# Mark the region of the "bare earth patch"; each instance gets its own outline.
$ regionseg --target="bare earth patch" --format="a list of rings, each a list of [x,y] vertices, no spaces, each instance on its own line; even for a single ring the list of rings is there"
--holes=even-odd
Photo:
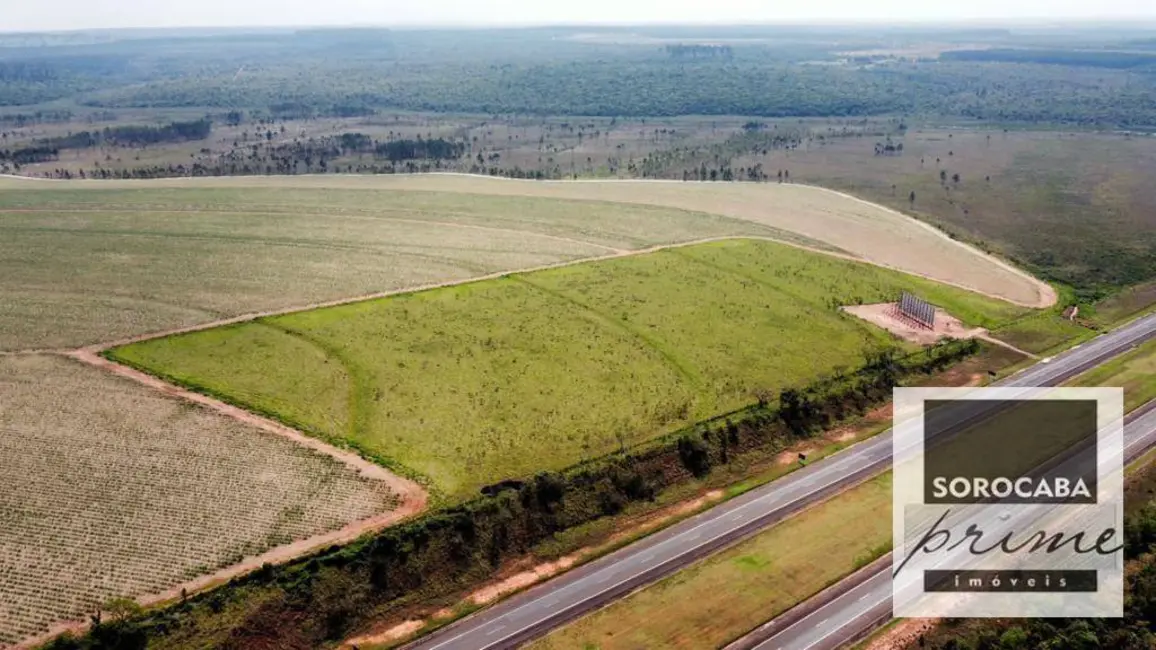
[[[871,639],[862,646],[862,650],[904,650],[917,646],[920,637],[938,624],[939,619],[904,619]]]
[[[902,339],[922,345],[930,345],[943,338],[961,339],[968,338],[978,338],[993,344],[1003,347],[1030,358],[1038,358],[1038,356],[991,336],[985,328],[968,328],[961,321],[942,309],[936,308],[935,327],[930,329],[919,326],[910,320],[899,316],[895,303],[881,303],[866,305],[844,306],[842,310],[888,331]],[[970,381],[977,381],[973,377]]]
[[[362,646],[371,646],[398,641],[409,637],[427,625],[425,621],[416,619],[410,619],[393,626],[380,633],[352,638],[342,644],[342,648],[358,648]]]
[[[951,338],[958,339],[975,337],[986,332],[981,328],[968,328],[959,320],[941,309],[936,309],[935,325],[933,329],[922,328],[910,321],[897,316],[896,303],[878,303],[880,304],[846,306],[841,309],[846,312],[880,327],[905,340],[924,345],[930,345],[942,338]]]

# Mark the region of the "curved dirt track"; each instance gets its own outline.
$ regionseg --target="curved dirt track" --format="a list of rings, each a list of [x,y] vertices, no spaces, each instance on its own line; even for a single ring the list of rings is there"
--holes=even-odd
[[[0,187],[44,189],[66,185],[79,188],[179,187],[271,187],[406,190],[603,201],[657,206],[702,212],[745,220],[792,232],[829,244],[875,264],[930,278],[1031,307],[1048,307],[1058,299],[1053,288],[1003,261],[953,239],[929,225],[894,210],[835,191],[806,185],[769,183],[712,183],[654,180],[592,180],[540,181],[460,174],[436,173],[432,174],[364,176],[358,175],[322,175],[283,177],[227,177],[108,181],[88,180],[24,183],[14,180],[0,180]]]

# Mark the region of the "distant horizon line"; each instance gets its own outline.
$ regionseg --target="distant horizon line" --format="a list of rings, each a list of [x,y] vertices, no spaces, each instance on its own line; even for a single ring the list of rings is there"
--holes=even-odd
[[[318,28],[337,29],[469,30],[559,28],[695,27],[968,27],[1094,28],[1123,27],[1133,29],[1156,28],[1156,15],[1105,18],[1069,17],[927,18],[887,19],[882,18],[769,20],[743,21],[673,21],[658,20],[645,22],[625,21],[432,22],[368,23],[303,23],[215,25],[211,24],[183,25],[104,26],[71,28],[11,29],[0,28],[0,36],[21,35],[71,34],[101,32],[206,30],[285,30]]]

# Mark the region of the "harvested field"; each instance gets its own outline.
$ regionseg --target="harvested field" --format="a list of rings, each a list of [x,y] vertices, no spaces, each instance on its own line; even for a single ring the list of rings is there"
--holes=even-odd
[[[257,312],[301,307],[309,304],[599,256],[661,244],[730,235],[762,235],[813,244],[803,238],[750,222],[675,209],[597,202],[420,192],[278,188],[222,188],[192,182],[182,189],[163,189],[146,183],[121,191],[103,184],[19,182],[20,190],[0,192],[0,349],[72,347],[122,339]]]
[[[58,621],[80,619],[113,597],[140,597],[174,590],[178,586],[290,542],[309,539],[391,511],[398,501],[383,482],[368,479],[335,459],[193,405],[164,396],[132,382],[54,355],[0,356],[0,560],[0,647],[43,632]]]
[[[1050,305],[1056,298],[1050,287],[915,220],[888,209],[827,190],[791,184],[645,182],[538,182],[440,174],[436,175],[195,178],[146,181],[59,182],[0,179],[0,188],[20,188],[0,194],[0,226],[10,249],[0,248],[0,267],[13,279],[2,289],[0,349],[84,344],[205,322],[218,318],[470,277],[669,243],[731,235],[761,235],[842,250],[866,260],[1032,306]],[[27,329],[38,316],[58,317],[62,333]],[[147,263],[157,271],[152,278],[135,278],[127,271]],[[56,263],[66,253],[75,272],[61,277]],[[246,283],[229,282],[234,277],[250,278]]]
[[[839,312],[838,305],[876,301],[914,290],[977,325],[991,326],[1020,315],[1025,309],[904,274],[760,240],[729,240],[531,273],[275,317],[127,345],[110,351],[115,359],[292,424],[313,435],[352,445],[370,458],[421,473],[446,495],[463,499],[490,482],[563,467],[745,405],[835,370],[859,366],[865,352],[889,343],[886,333]]]

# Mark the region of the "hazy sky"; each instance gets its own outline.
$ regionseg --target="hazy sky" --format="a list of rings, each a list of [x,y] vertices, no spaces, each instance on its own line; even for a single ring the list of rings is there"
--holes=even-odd
[[[1063,20],[1090,18],[1110,20],[1135,17],[1156,18],[1156,0],[631,0],[56,0],[44,3],[27,0],[0,0],[0,31],[80,29],[99,27],[209,26],[246,25],[373,25],[490,24],[701,22],[910,21],[1036,18]]]

